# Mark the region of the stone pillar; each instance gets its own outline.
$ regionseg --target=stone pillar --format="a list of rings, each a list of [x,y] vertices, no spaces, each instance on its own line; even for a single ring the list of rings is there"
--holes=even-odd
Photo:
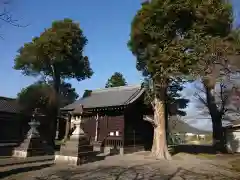
[[[49,145],[48,147],[47,142],[42,140],[38,131],[37,128],[40,124],[35,118],[35,116],[33,116],[33,118],[31,122],[28,124],[31,126],[30,130],[29,130],[26,138],[18,147],[14,149],[13,156],[16,157],[22,157],[24,158],[32,156],[38,156],[42,155],[53,154],[53,150]]]
[[[61,146],[60,153],[59,155],[55,155],[55,161],[56,163],[60,162],[64,162],[71,165],[78,165],[83,163],[83,162],[89,154],[89,153],[93,152],[93,147],[90,143],[83,130],[82,129],[81,124],[82,126],[82,121],[81,116],[79,117],[75,117],[75,119],[73,119],[73,122],[76,127],[70,138],[65,144]]]

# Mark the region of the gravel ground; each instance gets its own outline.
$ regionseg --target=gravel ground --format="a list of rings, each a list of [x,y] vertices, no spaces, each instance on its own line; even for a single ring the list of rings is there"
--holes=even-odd
[[[54,164],[50,157],[45,157],[29,158],[25,160],[9,158],[5,159],[0,159],[0,179],[7,180],[171,180],[203,180],[207,179],[212,180],[240,180],[240,172],[233,172],[227,164],[227,161],[217,160],[209,160],[199,159],[192,155],[183,155],[175,156],[172,161],[160,160],[155,160],[143,154],[136,154],[121,156],[113,156],[101,161],[90,163],[75,167],[73,166],[59,165],[54,165]]]

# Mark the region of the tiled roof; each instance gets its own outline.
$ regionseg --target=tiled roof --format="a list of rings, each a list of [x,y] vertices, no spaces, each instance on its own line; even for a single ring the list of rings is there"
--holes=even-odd
[[[9,98],[5,97],[0,97],[0,112],[16,113],[18,113],[20,110],[20,108],[18,104],[16,99]]]
[[[90,96],[83,98],[82,98],[67,106],[62,109],[74,109],[78,106],[82,104],[83,108],[90,108],[109,107],[125,105],[129,104],[136,100],[144,92],[143,88],[139,85],[135,86],[125,86],[110,88],[106,88],[102,89],[94,90],[91,92]]]

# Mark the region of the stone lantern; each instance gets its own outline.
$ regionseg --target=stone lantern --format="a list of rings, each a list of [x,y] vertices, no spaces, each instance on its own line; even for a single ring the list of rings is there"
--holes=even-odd
[[[43,115],[39,113],[38,109],[35,109],[35,110],[32,116],[31,122],[29,122],[30,128],[24,141],[14,150],[13,155],[15,157],[23,157],[25,158],[31,156],[38,156],[42,155],[51,154],[53,153],[53,149],[49,146],[47,145],[46,141],[45,141],[41,138],[40,134],[37,129],[39,127],[40,123],[38,120],[38,117]]]
[[[77,165],[81,164],[92,154],[93,150],[93,146],[91,145],[90,144],[89,140],[84,132],[82,128],[83,121],[82,116],[82,111],[76,111],[76,109],[72,112],[71,117],[71,122],[74,126],[75,128],[69,140],[65,141],[67,142],[61,146],[59,155],[55,155],[55,161],[56,163],[60,162],[64,162],[71,165]],[[83,107],[79,107],[79,109],[81,108]]]

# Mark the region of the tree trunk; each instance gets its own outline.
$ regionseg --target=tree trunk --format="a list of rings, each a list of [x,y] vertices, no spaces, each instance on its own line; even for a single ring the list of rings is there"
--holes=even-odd
[[[226,151],[225,146],[224,135],[222,125],[222,121],[217,118],[215,118],[217,119],[212,122],[213,134],[213,146],[216,152],[222,152],[224,153]]]
[[[53,121],[51,129],[52,130],[52,134],[51,139],[52,137],[52,144],[54,148],[55,145],[55,141],[56,135],[57,125],[59,110],[59,92],[61,80],[59,73],[57,72],[57,68],[54,66],[52,66],[53,74],[53,79],[55,95],[56,106],[53,109]]]
[[[154,117],[155,126],[154,129],[154,136],[153,141],[152,152],[153,156],[157,158],[158,159],[166,159],[170,160],[171,158],[171,156],[168,150],[166,137],[165,114],[165,105],[164,98],[162,98],[163,100],[158,99],[160,98],[155,97]]]
[[[223,152],[225,151],[223,130],[222,125],[222,115],[216,104],[215,97],[212,95],[211,90],[213,89],[206,86],[208,85],[204,84],[206,93],[206,97],[208,109],[212,120],[213,138],[213,146],[216,152]]]
[[[166,135],[167,145],[169,145],[170,141],[170,137],[169,134],[170,136],[169,128],[169,124],[168,126],[169,122],[169,106],[168,102],[165,102],[165,125]],[[165,94],[166,96],[167,98],[167,93]]]

